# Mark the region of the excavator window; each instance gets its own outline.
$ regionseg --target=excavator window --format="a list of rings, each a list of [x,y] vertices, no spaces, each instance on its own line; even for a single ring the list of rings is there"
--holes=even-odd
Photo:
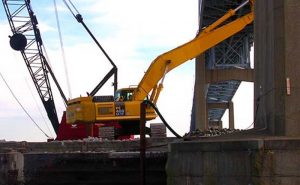
[[[133,89],[122,89],[117,91],[116,90],[115,97],[115,101],[132,101],[133,91]]]

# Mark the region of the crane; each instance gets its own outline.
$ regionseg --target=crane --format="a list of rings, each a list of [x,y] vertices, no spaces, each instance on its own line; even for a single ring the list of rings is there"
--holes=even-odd
[[[56,109],[52,90],[48,74],[50,74],[63,100],[65,105],[67,105],[67,99],[54,74],[44,54],[45,50],[39,28],[38,27],[38,20],[32,8],[29,0],[2,0],[3,6],[12,32],[12,36],[10,36],[10,46],[15,50],[20,52],[24,60],[33,82],[45,109],[48,117],[57,136],[57,140],[74,139],[80,139],[86,137],[86,128],[82,125],[77,126],[67,125],[65,113],[64,111],[61,121],[59,123]],[[82,17],[79,13],[75,16],[71,9],[72,7],[77,10],[70,0],[68,2],[64,0],[65,5],[68,7],[78,22],[82,24],[85,29],[106,57],[113,67],[96,86],[89,94],[90,96],[94,96],[109,79],[114,75],[114,83],[113,81],[114,91],[117,89],[117,67],[97,40],[84,22]]]
[[[43,51],[43,43],[38,26],[38,22],[36,17],[30,5],[30,0],[2,0],[3,5],[6,13],[11,30],[13,34],[10,38],[10,44],[13,49],[21,52],[23,58],[25,62],[27,68],[33,81],[40,98],[44,106],[47,113],[49,119],[56,134],[58,134],[59,127],[59,123],[54,101],[53,95],[48,74],[49,72],[58,89],[66,105],[67,100],[46,58]]]

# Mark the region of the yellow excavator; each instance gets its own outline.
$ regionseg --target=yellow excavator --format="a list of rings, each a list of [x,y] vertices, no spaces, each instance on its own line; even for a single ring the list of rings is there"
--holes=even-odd
[[[123,88],[115,91],[114,96],[91,96],[81,97],[69,100],[67,104],[66,118],[68,124],[73,124],[82,123],[89,124],[100,123],[104,125],[118,124],[122,131],[119,135],[130,135],[138,133],[140,116],[140,104],[146,99],[155,104],[163,87],[163,82],[166,75],[169,72],[180,65],[198,56],[214,46],[244,29],[247,25],[252,23],[254,18],[253,8],[254,6],[254,0],[247,0],[235,9],[229,10],[225,15],[209,26],[201,30],[197,36],[192,40],[159,56],[152,62],[139,84],[135,87]],[[229,21],[229,18],[234,16],[239,9],[248,4],[249,2],[252,10],[245,15],[234,19],[233,21]],[[149,106],[146,110],[146,120],[150,120],[155,119],[157,115],[154,110],[154,109]]]

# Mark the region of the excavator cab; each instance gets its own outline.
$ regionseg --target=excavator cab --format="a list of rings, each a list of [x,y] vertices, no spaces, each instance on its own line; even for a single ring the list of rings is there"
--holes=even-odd
[[[121,101],[132,101],[133,93],[135,89],[133,88],[122,88],[124,89],[120,89],[115,92],[114,99],[116,102]]]

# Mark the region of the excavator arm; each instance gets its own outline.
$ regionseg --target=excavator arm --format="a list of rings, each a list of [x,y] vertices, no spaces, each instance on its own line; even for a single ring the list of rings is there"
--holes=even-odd
[[[253,12],[253,1],[250,1],[252,8],[251,12],[229,23],[222,25],[224,22],[234,15],[235,15],[238,10],[249,2],[247,1],[241,5],[234,10],[230,10],[222,17],[214,23],[208,27],[204,29],[192,40],[159,56],[153,61],[143,77],[133,95],[133,100],[141,101],[145,99],[152,90],[152,93],[149,99],[153,102],[156,103],[160,92],[162,88],[162,83],[165,75],[172,70],[182,64],[194,58],[203,53],[214,46],[244,29],[244,27],[253,22],[254,17]],[[157,83],[161,80],[160,84]]]

